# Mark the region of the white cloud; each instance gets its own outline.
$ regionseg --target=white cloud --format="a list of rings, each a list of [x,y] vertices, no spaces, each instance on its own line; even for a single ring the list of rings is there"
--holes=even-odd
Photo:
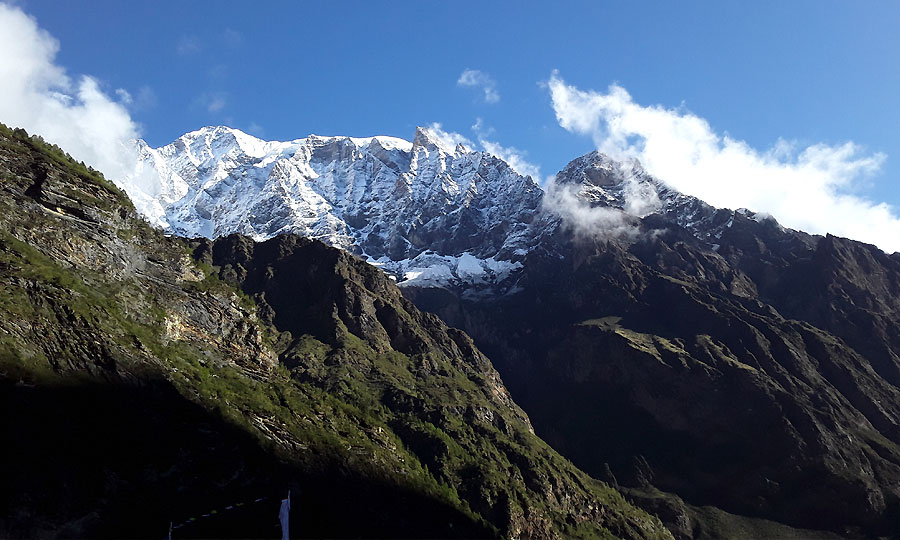
[[[558,123],[568,131],[592,136],[598,149],[618,159],[637,157],[648,171],[682,192],[696,196],[718,207],[736,208],[743,207],[773,215],[785,226],[819,234],[830,233],[872,243],[888,251],[900,251],[900,220],[896,209],[884,203],[874,203],[851,193],[866,176],[879,170],[885,159],[883,154],[865,154],[862,148],[851,142],[838,145],[817,144],[803,148],[781,140],[765,151],[755,149],[745,142],[715,132],[706,120],[684,110],[639,105],[622,86],[612,85],[607,92],[583,91],[566,84],[555,71],[547,82]]]
[[[210,113],[216,113],[221,111],[227,106],[227,93],[220,91],[210,91],[198,95],[191,101],[191,107],[205,110]]]
[[[146,85],[140,87],[133,103],[133,110],[145,110],[150,109],[156,106],[158,100],[156,95],[152,88]]]
[[[488,137],[495,133],[495,129],[489,126],[485,126],[483,119],[477,116],[475,124],[471,126],[472,131],[477,134],[479,138]]]
[[[649,231],[641,232],[639,218],[659,210],[662,204],[656,189],[652,184],[639,181],[636,175],[635,162],[618,162],[619,172],[624,181],[624,204],[622,208],[603,206],[594,206],[580,184],[557,183],[555,176],[548,178],[545,184],[544,208],[559,216],[564,227],[572,231],[576,237],[602,240],[615,239],[633,241],[643,236],[654,235],[659,231]]]
[[[131,141],[139,136],[138,127],[131,118],[125,106],[131,99],[131,95],[123,91],[116,91],[120,101],[115,100],[101,90],[99,83],[91,77],[83,76],[74,81],[54,61],[60,45],[52,36],[38,26],[35,20],[16,7],[0,4],[0,88],[0,121],[11,127],[21,127],[58,145],[74,157],[98,169],[111,179],[116,180],[133,170],[136,159]]]
[[[478,137],[478,142],[485,151],[504,160],[519,174],[532,177],[535,181],[540,182],[542,178],[539,167],[527,161],[525,152],[512,147],[505,147],[496,142],[485,140],[484,135],[494,133],[495,129],[485,126],[482,118],[477,118],[475,123],[471,128]],[[444,131],[441,123],[433,123],[426,128],[432,139],[437,140],[446,152],[452,153],[460,143],[469,150],[477,148],[476,143],[459,133]]]
[[[264,127],[255,121],[251,121],[251,122],[248,126],[247,130],[249,133],[258,137],[261,137],[265,135],[265,131]]]
[[[178,42],[176,48],[177,53],[182,56],[187,56],[194,55],[202,51],[203,47],[203,42],[196,36],[191,35],[181,36]]]
[[[457,80],[457,85],[461,86],[481,88],[483,92],[483,98],[486,103],[492,104],[500,101],[500,95],[496,87],[496,81],[486,73],[479,70],[465,69]]]
[[[220,95],[216,95],[218,96],[213,96],[208,99],[206,106],[208,112],[217,112],[222,110],[226,106],[226,101],[224,97]]]
[[[433,139],[437,140],[441,145],[445,151],[450,153],[454,152],[457,145],[461,144],[465,147],[474,148],[474,143],[464,136],[456,132],[448,132],[443,130],[442,124],[435,122],[425,128]]]
[[[506,162],[519,174],[525,176],[530,176],[537,182],[542,182],[540,167],[527,161],[527,153],[512,147],[504,147],[496,142],[480,139],[480,143],[488,153],[492,154],[502,159]]]
[[[133,103],[133,99],[130,93],[124,89],[120,88],[115,90],[116,95],[123,104],[129,105]]]
[[[603,240],[614,239],[634,240],[640,235],[639,224],[635,217],[619,209],[610,207],[593,207],[585,200],[579,196],[580,186],[568,184],[559,184],[553,179],[549,179],[545,187],[545,195],[543,201],[543,207],[559,216],[562,220],[562,225],[573,233],[576,237],[584,239],[598,239]]]
[[[534,181],[541,183],[543,180],[541,175],[539,166],[531,163],[527,160],[527,152],[518,149],[513,147],[504,147],[497,142],[486,139],[495,134],[496,130],[490,126],[486,126],[482,118],[478,116],[475,123],[471,127],[472,131],[477,135],[478,141],[487,152],[506,161],[518,174],[525,176],[531,176]]]

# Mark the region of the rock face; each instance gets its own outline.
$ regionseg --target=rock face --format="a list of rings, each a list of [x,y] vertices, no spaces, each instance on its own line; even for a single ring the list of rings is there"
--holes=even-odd
[[[781,228],[774,219],[745,210],[717,210],[696,199],[673,192],[634,166],[616,164],[597,153],[573,161],[558,176],[557,190],[571,190],[583,214],[626,208],[638,200],[646,210],[618,222],[615,234],[586,234],[580,225],[561,225],[524,259],[515,294],[472,302],[443,289],[405,288],[414,302],[469,332],[494,361],[517,400],[528,411],[537,433],[579,466],[596,475],[645,491],[653,486],[678,494],[691,504],[714,505],[737,514],[767,518],[795,526],[829,529],[846,534],[883,535],[900,530],[900,392],[897,376],[900,327],[900,268],[896,259],[869,245],[830,236],[823,238]],[[703,528],[702,519],[676,515],[667,523],[674,531],[691,537]]]
[[[0,504],[0,537],[160,537],[171,523],[181,537],[254,537],[274,535],[279,500],[289,488],[293,496],[292,533],[306,536],[586,538],[590,537],[669,538],[659,521],[627,503],[617,492],[574,467],[534,435],[528,418],[511,398],[494,367],[465,334],[416,309],[385,274],[353,256],[309,239],[287,234],[260,244],[238,234],[215,241],[167,237],[140,219],[128,198],[103,178],[36,139],[0,126],[0,393],[6,413],[0,422],[6,458],[0,467],[5,487]]]
[[[188,133],[171,144],[155,150],[139,141],[141,159],[132,177],[120,182],[144,214],[176,235],[214,238],[237,232],[259,240],[290,232],[317,239],[377,262],[400,277],[426,282],[468,281],[497,283],[507,276],[527,249],[525,232],[540,205],[542,191],[530,177],[522,177],[503,161],[489,154],[447,144],[435,132],[419,127],[412,142],[390,137],[353,138],[312,136],[288,142],[265,142],[231,128],[215,127]]]

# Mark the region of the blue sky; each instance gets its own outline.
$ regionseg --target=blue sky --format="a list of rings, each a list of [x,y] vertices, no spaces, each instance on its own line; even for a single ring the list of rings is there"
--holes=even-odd
[[[286,140],[313,134],[362,136],[381,134],[411,139],[416,125],[438,124],[480,145],[479,140],[491,142],[538,168],[543,177],[554,174],[571,159],[593,149],[634,150],[630,145],[609,145],[609,121],[621,113],[619,106],[560,111],[577,92],[608,97],[613,83],[628,93],[628,102],[651,111],[656,105],[671,116],[703,119],[713,136],[741,142],[764,163],[802,168],[811,163],[803,153],[809,147],[830,149],[832,153],[812,164],[814,169],[840,153],[841,163],[825,172],[837,176],[826,188],[834,195],[893,205],[885,226],[897,226],[900,192],[900,4],[817,1],[767,2],[276,2],[249,8],[242,2],[22,1],[14,3],[60,44],[54,62],[73,78],[89,74],[109,98],[124,103],[122,88],[130,97],[127,109],[143,138],[156,147],[200,126],[226,124],[268,139]],[[662,177],[674,166],[671,157],[637,149],[638,157],[651,162]],[[653,139],[643,124],[620,133],[629,141]],[[587,127],[565,115],[599,114],[600,120]],[[553,76],[565,95],[553,94],[547,84]],[[850,154],[838,152],[847,141],[855,144]],[[787,158],[773,151],[793,144]],[[766,206],[766,199],[749,197],[748,202]]]

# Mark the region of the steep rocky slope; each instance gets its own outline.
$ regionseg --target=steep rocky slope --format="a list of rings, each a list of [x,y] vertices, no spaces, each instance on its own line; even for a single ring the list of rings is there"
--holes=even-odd
[[[516,285],[518,293],[472,303],[444,289],[406,289],[416,303],[469,332],[491,357],[542,437],[585,470],[630,488],[633,496],[657,507],[675,533],[690,537],[704,527],[703,519],[673,503],[665,510],[660,497],[643,497],[656,487],[678,494],[691,504],[713,505],[733,513],[766,518],[796,526],[828,529],[848,535],[889,535],[900,529],[900,392],[897,384],[900,276],[897,255],[889,256],[872,246],[833,237],[814,237],[780,227],[775,220],[746,211],[719,210],[652,184],[661,204],[642,218],[633,218],[626,233],[590,235],[573,227],[560,227],[527,256]],[[558,176],[558,182],[574,190],[585,211],[624,206],[619,197],[642,171],[611,167],[607,158],[594,153],[575,161]]]
[[[283,236],[260,244],[236,235],[213,242],[166,237],[140,219],[128,198],[100,176],[25,133],[0,127],[0,389],[5,412],[1,426],[6,452],[0,470],[4,486],[0,503],[0,537],[160,537],[174,521],[176,537],[275,537],[278,500],[290,488],[294,502],[292,533],[296,536],[439,537],[592,537],[667,538],[660,522],[627,503],[616,491],[584,474],[533,435],[528,418],[511,399],[493,366],[462,332],[448,328],[433,315],[420,313],[382,272],[348,254],[303,237]]]

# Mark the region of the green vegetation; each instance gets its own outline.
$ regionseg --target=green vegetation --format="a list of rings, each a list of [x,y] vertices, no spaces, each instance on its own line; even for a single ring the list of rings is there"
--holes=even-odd
[[[16,142],[23,144],[33,151],[33,155],[41,156],[62,172],[72,174],[83,181],[100,188],[115,197],[115,203],[133,210],[133,205],[126,194],[102,175],[102,173],[78,161],[58,146],[47,142],[39,135],[29,135],[23,128],[12,129],[0,123],[0,149],[17,151]],[[104,207],[103,197],[99,197],[89,192],[81,191],[70,191],[72,195],[83,198],[85,204],[92,204]]]
[[[821,540],[835,540],[843,537],[830,532],[795,528],[764,519],[735,515],[711,506],[697,506],[685,503],[679,496],[664,492],[652,487],[642,489],[626,488],[625,492],[629,498],[649,507],[677,509],[683,516],[685,528],[684,532],[699,540],[708,540],[724,538],[755,538]]]
[[[615,330],[621,328],[620,323],[623,317],[613,316],[609,316],[605,317],[585,320],[579,323],[578,326],[591,326],[606,330]]]

